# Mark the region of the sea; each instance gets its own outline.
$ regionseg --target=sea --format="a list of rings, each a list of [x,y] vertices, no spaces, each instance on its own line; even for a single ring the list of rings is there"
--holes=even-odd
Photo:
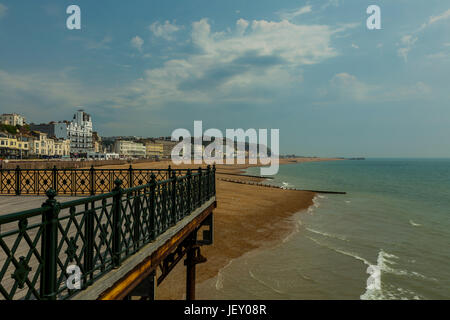
[[[293,232],[271,247],[252,251],[234,260],[220,270],[217,276],[198,285],[198,298],[231,300],[254,299],[294,300],[299,299],[361,299],[365,300],[436,299],[450,299],[450,159],[366,159],[352,160],[296,163],[281,165],[278,174],[266,182],[286,188],[332,191],[343,191],[347,194],[316,194],[313,205],[307,210],[294,214],[291,219]],[[259,168],[249,168],[246,173],[259,175]]]

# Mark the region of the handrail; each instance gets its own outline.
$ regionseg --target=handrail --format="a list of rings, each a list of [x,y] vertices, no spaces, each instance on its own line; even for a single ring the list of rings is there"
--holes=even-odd
[[[122,188],[123,182],[119,178],[114,181],[115,186],[110,192],[71,201],[60,203],[55,199],[57,192],[52,189],[46,191],[47,200],[38,208],[0,216],[0,299],[42,299],[47,300],[68,299],[76,293],[78,288],[72,287],[70,266],[75,266],[81,275],[80,289],[85,289],[113,268],[118,268],[124,259],[131,256],[147,244],[153,241],[161,234],[215,196],[215,167],[208,166],[206,170],[200,168],[194,173],[188,168],[185,175],[179,177],[174,170],[170,170],[170,178],[158,181],[155,174],[151,175],[150,183],[130,188]]]
[[[56,166],[51,169],[23,169],[18,166],[14,169],[0,169],[0,195],[39,195],[44,194],[49,189],[53,189],[59,194],[69,195],[73,196],[102,194],[111,190],[114,186],[114,180],[118,179],[122,180],[127,188],[145,185],[149,183],[151,175],[155,175],[158,180],[168,180],[174,172],[178,176],[186,175],[189,169],[172,169],[170,166],[166,169],[139,169],[133,168],[131,164],[128,169],[114,169],[96,168],[91,165],[91,168],[71,169],[57,169]]]

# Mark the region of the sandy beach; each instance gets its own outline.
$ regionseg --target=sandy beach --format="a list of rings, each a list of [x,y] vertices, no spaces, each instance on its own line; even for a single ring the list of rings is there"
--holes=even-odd
[[[312,192],[289,190],[229,182],[221,179],[228,179],[247,182],[260,182],[265,179],[239,176],[247,168],[252,165],[218,165],[216,171],[216,190],[218,207],[214,212],[214,245],[202,247],[202,254],[209,260],[205,263],[197,266],[197,284],[216,276],[221,268],[227,265],[231,259],[237,258],[250,251],[266,246],[271,246],[277,243],[293,231],[293,225],[289,218],[295,213],[306,209],[313,204],[312,200],[316,194]],[[157,289],[157,299],[183,299],[185,294],[185,267],[181,261]],[[183,165],[176,166],[167,161],[132,164],[134,168],[166,168],[170,163],[173,168],[199,167]],[[280,159],[280,164],[285,164],[301,162],[337,160],[335,159],[311,158],[298,158],[294,159]],[[113,168],[124,168],[128,165],[120,165],[118,166],[107,166]]]

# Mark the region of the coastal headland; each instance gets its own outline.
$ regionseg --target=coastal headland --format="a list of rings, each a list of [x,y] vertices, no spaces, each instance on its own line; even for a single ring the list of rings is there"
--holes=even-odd
[[[251,166],[258,166],[249,164],[237,165],[217,165],[216,170],[216,189],[218,206],[214,213],[214,245],[202,247],[202,254],[209,260],[205,263],[197,265],[197,284],[216,276],[221,268],[225,267],[231,259],[235,259],[255,249],[272,246],[276,244],[293,231],[294,226],[289,218],[294,214],[307,208],[313,204],[314,192],[278,189],[249,184],[233,183],[222,179],[254,183],[263,182],[265,178],[251,177],[243,175],[245,169]],[[171,273],[157,289],[157,299],[183,299],[185,292],[185,272],[183,263],[179,263]],[[169,164],[174,168],[198,168],[200,165],[174,165],[168,161],[141,163],[132,164],[134,168],[166,168]],[[340,160],[329,158],[290,158],[288,159],[280,159],[280,164],[298,163],[303,162]],[[115,165],[101,168],[126,168],[130,165]]]

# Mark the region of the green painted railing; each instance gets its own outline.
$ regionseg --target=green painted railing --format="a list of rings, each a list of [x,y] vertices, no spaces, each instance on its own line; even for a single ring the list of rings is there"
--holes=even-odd
[[[185,170],[186,174],[181,176],[171,169],[169,178],[158,181],[153,173],[150,178],[150,182],[144,185],[124,189],[122,180],[114,180],[115,186],[111,192],[62,203],[55,199],[56,191],[51,189],[46,192],[48,199],[38,208],[21,212],[0,216],[0,299],[41,299],[50,300],[71,298],[79,289],[71,288],[70,275],[75,265],[81,273],[81,290],[85,289],[107,272],[121,265],[122,261],[133,254],[209,200],[215,195],[215,168],[209,167],[205,170]]]

